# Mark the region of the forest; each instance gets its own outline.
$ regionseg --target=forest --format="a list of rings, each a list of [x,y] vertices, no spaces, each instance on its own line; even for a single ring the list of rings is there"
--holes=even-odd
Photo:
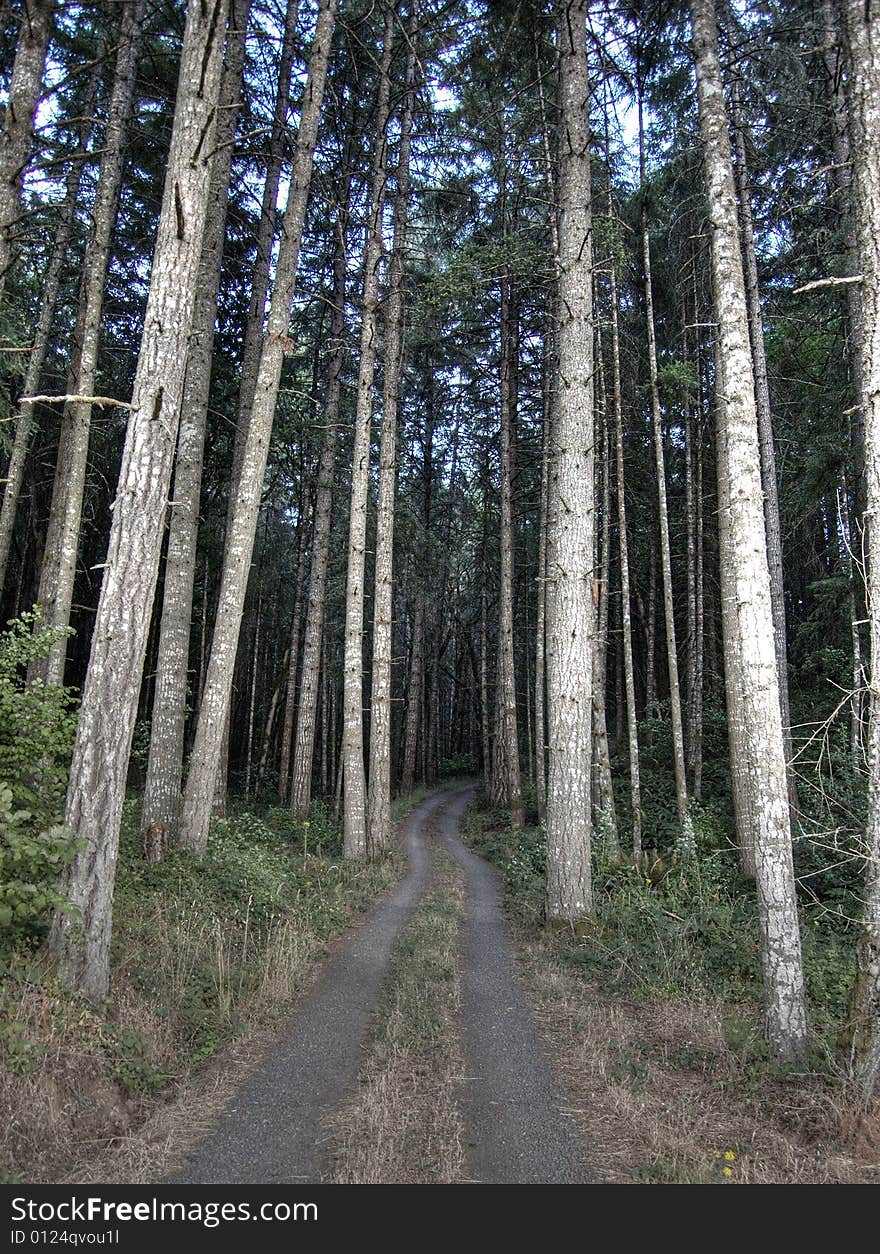
[[[880,7],[855,0],[0,0],[0,1102],[2,1182],[880,1183],[880,598],[880,551],[871,530],[880,501]],[[229,1123],[230,1094],[252,1118]]]

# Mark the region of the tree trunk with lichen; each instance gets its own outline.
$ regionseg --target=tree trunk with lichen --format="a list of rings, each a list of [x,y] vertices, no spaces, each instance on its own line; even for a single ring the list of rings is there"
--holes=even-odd
[[[205,852],[212,805],[230,706],[237,648],[276,404],[284,358],[288,345],[289,323],[319,123],[336,13],[336,0],[321,0],[303,95],[287,209],[284,218],[266,334],[262,346],[233,516],[227,536],[212,646],[184,798],[180,840],[200,858]]]
[[[726,464],[718,472],[725,485],[729,525],[729,576],[733,600],[725,625],[724,651],[736,654],[747,749],[750,801],[756,856],[756,880],[762,943],[766,1035],[773,1051],[785,1059],[801,1058],[806,1048],[803,972],[791,843],[787,779],[777,673],[761,476],[761,464],[745,283],[740,246],[733,167],[717,41],[714,0],[691,0],[694,51],[697,69],[698,101],[711,232],[711,258],[719,342],[720,385],[724,401],[720,409],[720,440]]]
[[[592,696],[595,619],[592,602],[592,572],[588,564],[593,551],[594,501],[593,367],[590,142],[588,116],[590,93],[586,46],[587,0],[565,0],[560,7],[558,33],[561,125],[559,159],[559,242],[557,387],[551,450],[548,579],[553,585],[548,644],[548,713],[547,868],[545,909],[548,920],[572,923],[590,912],[592,905],[590,857],[591,801]]]
[[[25,171],[31,155],[35,115],[40,96],[48,45],[53,23],[55,0],[23,0],[21,20],[9,88],[9,94],[0,131],[0,302],[3,297],[6,279],[13,256],[13,229],[21,211],[21,197]]]
[[[123,800],[156,581],[184,379],[187,341],[193,313],[208,200],[226,18],[225,0],[189,6],[183,42],[177,101],[144,324],[104,574],[70,770],[65,823],[81,844],[61,879],[68,906],[54,913],[48,944],[65,980],[95,1001],[107,995],[113,894]]]
[[[176,458],[148,760],[141,817],[141,830],[161,822],[167,835],[166,847],[176,838],[183,776],[184,741],[187,713],[189,650],[201,489],[214,336],[227,212],[231,161],[241,88],[249,0],[238,0],[233,6],[220,94],[221,105],[216,134],[217,153],[214,164],[198,280],[198,291],[189,343]]]
[[[394,233],[386,296],[383,413],[379,459],[379,486],[377,510],[373,642],[370,713],[370,744],[367,810],[368,820],[368,851],[371,858],[385,855],[391,847],[391,676],[392,650],[392,574],[396,480],[396,448],[400,382],[403,354],[403,317],[412,122],[413,118],[418,17],[414,1],[407,31],[407,56],[405,74],[405,96],[401,118],[394,214]]]
[[[372,399],[378,332],[379,271],[383,249],[382,222],[385,195],[391,59],[395,8],[390,3],[386,10],[375,126],[376,137],[373,158],[371,202],[365,244],[359,368],[356,407],[346,588],[343,723],[344,857],[356,860],[367,856],[367,790],[364,756],[363,666],[364,588]]]
[[[866,513],[870,526],[880,510],[880,10],[856,0],[844,0],[850,67],[849,97],[857,235],[863,281],[861,285],[861,309],[864,332],[861,372],[864,419]],[[862,923],[857,948],[857,968],[851,1003],[851,1056],[854,1075],[866,1103],[880,1093],[880,680],[880,544],[874,543],[875,529],[867,552],[867,594],[870,642],[869,718],[867,739],[868,784],[868,813],[865,838],[867,860]]]

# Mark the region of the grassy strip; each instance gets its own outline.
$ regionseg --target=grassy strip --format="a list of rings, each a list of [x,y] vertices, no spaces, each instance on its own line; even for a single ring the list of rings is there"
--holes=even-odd
[[[61,987],[39,950],[23,948],[13,956],[0,987],[0,1122],[5,1127],[0,1156],[0,1179],[9,1182],[113,1181],[150,1182],[161,1178],[211,1118],[272,1032],[312,982],[330,943],[399,878],[403,862],[397,857],[373,866],[342,861],[338,829],[319,808],[306,823],[293,821],[285,810],[213,822],[207,854],[201,863],[178,851],[156,866],[144,862],[137,835],[137,804],[126,805],[116,889],[110,1000],[98,1007],[87,1004]]]
[[[466,839],[502,869],[525,982],[546,1040],[559,1061],[573,1113],[583,1130],[597,1174],[613,1182],[704,1183],[796,1183],[867,1182],[880,1180],[880,1117],[856,1110],[830,1044],[831,1032],[819,1037],[811,1072],[794,1074],[768,1057],[762,1034],[757,950],[745,891],[736,897],[731,875],[711,853],[690,871],[665,868],[660,884],[597,851],[595,914],[585,934],[544,930],[539,919],[543,885],[543,835],[536,827],[517,836],[498,812],[474,807],[465,822]],[[836,971],[841,962],[832,936],[818,955],[806,948],[816,976]]]
[[[435,849],[433,884],[397,942],[387,978],[384,1000],[355,1095],[332,1117],[326,1180],[335,1183],[451,1183],[463,1179],[464,1130],[456,1095],[464,1071],[459,1039],[460,984],[458,938],[464,911],[463,876],[449,856]]]

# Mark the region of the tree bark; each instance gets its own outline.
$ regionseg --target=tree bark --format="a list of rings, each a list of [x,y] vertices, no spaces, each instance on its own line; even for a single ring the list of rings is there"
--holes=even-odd
[[[501,336],[500,395],[501,424],[500,445],[500,540],[498,654],[496,682],[496,710],[494,750],[492,768],[492,798],[494,803],[509,809],[512,827],[519,829],[524,822],[521,792],[516,696],[514,633],[514,537],[512,487],[514,420],[516,401],[514,381],[515,369],[513,358],[515,339],[511,324],[512,318],[509,274],[505,265],[501,280],[500,297]]]
[[[646,715],[650,720],[659,717],[656,674],[656,550],[652,540],[650,544],[647,619],[644,623],[646,642]]]
[[[755,826],[758,901],[762,938],[766,1034],[773,1050],[782,1058],[801,1058],[806,1046],[803,976],[791,843],[786,767],[780,707],[762,493],[760,454],[744,275],[740,250],[732,159],[717,44],[717,32],[713,0],[690,0],[696,64],[699,112],[710,219],[713,281],[719,334],[720,383],[724,402],[720,412],[730,521],[730,578],[736,601],[725,631],[725,650],[737,653],[748,751],[752,818]]]
[[[402,108],[395,197],[393,246],[388,275],[385,315],[383,414],[379,459],[379,483],[376,534],[373,645],[370,710],[371,714],[368,799],[368,850],[370,857],[382,857],[391,846],[391,701],[393,550],[396,479],[396,446],[400,382],[403,353],[403,317],[412,120],[415,101],[415,73],[418,32],[418,11],[414,0],[408,25],[404,100]]]
[[[602,482],[602,527],[594,530],[594,570],[596,565],[597,542],[601,533],[601,552],[598,581],[598,604],[595,608],[596,624],[592,702],[594,779],[593,784],[593,810],[596,829],[614,847],[619,843],[607,727],[606,706],[611,536],[611,501],[610,446],[601,329],[597,326],[596,355],[596,406],[600,439]]]
[[[546,729],[545,706],[546,674],[546,593],[547,571],[547,517],[548,511],[550,428],[552,405],[551,396],[552,378],[551,374],[552,354],[545,335],[542,396],[542,443],[536,626],[534,715],[535,723],[535,774],[536,802],[539,822],[543,822],[546,815]]]
[[[22,389],[22,396],[28,397],[39,393],[40,382],[70,243],[87,151],[94,128],[94,115],[101,75],[98,63],[92,69],[84,103],[85,116],[79,128],[79,151],[71,156],[66,180],[65,197],[46,274],[40,306]],[[0,510],[0,593],[5,583],[16,515],[34,424],[32,402],[21,402],[19,413],[15,419],[15,435],[5,478],[3,501]],[[39,672],[29,670],[29,682]]]
[[[313,544],[302,666],[301,690],[294,749],[291,791],[291,808],[293,815],[304,820],[310,808],[320,657],[324,623],[336,452],[337,446],[342,372],[345,356],[346,237],[348,218],[347,206],[341,203],[336,226],[337,241],[334,262],[334,289],[329,361],[327,370],[323,417],[324,428],[316,493]],[[328,710],[325,702],[322,714],[322,729],[327,726]]]
[[[95,392],[105,280],[122,181],[126,136],[133,106],[136,68],[143,25],[144,0],[127,3],[121,19],[119,50],[90,233],[85,256],[77,322],[74,333],[67,393],[91,397]],[[47,627],[62,629],[68,627],[75,581],[92,411],[92,404],[80,402],[66,405],[62,423],[49,525],[45,546],[38,597]],[[51,646],[42,674],[48,684],[63,684],[68,639],[64,636]]]
[[[678,817],[680,824],[685,824],[688,803],[684,751],[684,743],[673,596],[672,572],[663,432],[659,392],[650,244],[645,186],[645,163],[641,92],[639,92],[639,140],[640,184],[642,192],[641,227],[644,274],[650,386],[654,448],[655,453],[660,531],[660,547],[669,690],[674,776]]]
[[[107,993],[113,892],[122,806],[156,580],[184,378],[187,341],[192,318],[209,189],[226,16],[225,0],[188,7],[172,136],[142,338],[103,581],[73,753],[64,822],[83,844],[62,877],[69,908],[55,912],[48,943],[65,979],[90,998],[99,999]]]
[[[838,9],[843,0],[820,0],[824,40],[822,52],[831,116],[831,152],[834,164],[831,174],[844,227],[842,244],[848,261],[846,274],[858,273],[859,248],[853,190],[853,168],[851,156],[850,125],[844,83],[846,52],[841,36]],[[850,374],[850,444],[853,466],[854,490],[854,516],[851,531],[857,543],[857,555],[860,562],[867,558],[865,436],[865,399],[863,379],[865,334],[861,290],[858,284],[846,284],[845,291],[847,318],[848,362]],[[865,607],[861,602],[858,607],[860,617]],[[856,601],[864,602],[860,594]]]
[[[251,279],[251,292],[242,353],[241,375],[230,493],[227,511],[227,532],[232,523],[249,424],[251,420],[261,359],[267,301],[271,280],[273,245],[278,223],[278,199],[288,135],[288,118],[291,96],[291,75],[299,7],[298,0],[287,0],[271,131]]]
[[[165,848],[176,838],[181,799],[187,704],[190,632],[196,564],[201,488],[214,336],[225,233],[232,154],[241,93],[246,31],[251,0],[233,0],[220,93],[220,108],[215,139],[217,153],[214,160],[182,402],[175,469],[149,752],[141,820],[142,830],[161,822],[166,832]]]
[[[866,1102],[880,1092],[880,545],[874,543],[877,513],[880,508],[880,123],[880,9],[858,0],[844,0],[850,67],[849,99],[856,215],[861,274],[861,313],[865,334],[861,367],[865,439],[865,498],[871,539],[867,556],[867,594],[870,640],[869,722],[867,740],[868,780],[868,814],[866,828],[866,871],[863,916],[857,948],[857,968],[851,1003],[851,1054],[853,1073]]]
[[[619,328],[619,309],[616,270],[612,264],[611,275],[613,398],[615,438],[619,552],[621,593],[621,627],[626,701],[632,825],[632,841],[633,859],[636,866],[640,864],[642,845],[642,819],[640,795],[640,767],[631,620],[629,561],[625,491],[625,480]]]
[[[749,748],[743,692],[746,680],[742,673],[738,647],[723,648],[724,684],[731,780],[731,792],[737,840],[740,872],[747,878],[755,879],[757,872],[754,822],[751,810]],[[722,636],[725,641],[736,639],[736,590],[733,578],[730,497],[731,486],[727,458],[727,444],[723,389],[721,383],[720,345],[716,342],[715,365],[715,422],[718,508],[717,514],[719,563],[718,567]]]
[[[379,273],[383,250],[382,220],[385,195],[391,58],[394,20],[394,6],[389,3],[386,9],[375,125],[376,138],[373,159],[371,203],[365,247],[359,367],[355,423],[346,594],[343,712],[344,857],[363,858],[367,855],[366,790],[363,735],[364,704],[363,679],[364,590],[366,531],[369,479],[372,399],[377,344]]]
[[[291,75],[298,17],[298,0],[287,0],[273,115],[251,278],[251,293],[244,334],[235,435],[227,501],[226,538],[230,537],[237,501],[249,427],[252,418],[263,346],[267,299],[271,282],[273,248],[278,222],[278,199],[289,131],[288,122],[291,94]],[[225,816],[226,808],[230,725],[231,709],[224,724],[221,750],[214,783],[213,812],[218,817]]]
[[[404,796],[411,795],[415,784],[417,745],[419,735],[424,666],[425,595],[423,587],[419,585],[413,623],[410,670],[407,692],[406,721],[404,739],[404,753],[401,780],[401,791]]]
[[[784,742],[788,771],[790,806],[795,809],[798,803],[796,780],[792,766],[791,723],[788,683],[786,620],[783,583],[783,561],[777,474],[769,387],[746,150],[739,96],[738,84],[734,82],[731,93],[732,103],[731,118],[736,159],[734,167],[739,204],[747,304],[755,386],[768,561],[771,585],[771,601]]]
[[[200,858],[206,847],[214,788],[223,744],[223,732],[229,712],[237,646],[252,555],[275,408],[285,353],[288,347],[288,329],[320,115],[336,13],[336,0],[321,0],[304,91],[288,203],[283,222],[267,331],[263,344],[234,513],[227,539],[212,647],[184,799],[181,839]]]
[[[592,692],[595,620],[592,603],[592,571],[587,567],[593,551],[594,504],[593,359],[590,153],[588,112],[590,93],[586,49],[586,0],[563,0],[560,6],[558,35],[560,86],[558,344],[558,382],[553,434],[550,488],[551,500],[548,578],[553,581],[552,627],[548,639],[548,699],[549,763],[547,807],[547,856],[546,913],[548,920],[576,921],[592,909],[590,854],[591,808]]]
[[[9,87],[9,95],[0,132],[0,302],[3,297],[6,279],[12,260],[12,232],[20,213],[24,174],[31,155],[35,112],[40,98],[46,56],[54,18],[55,0],[23,0],[23,11]]]
[[[295,589],[288,650],[288,664],[285,691],[285,702],[280,760],[278,796],[279,805],[285,804],[288,794],[291,750],[296,709],[296,686],[299,658],[299,645],[302,628],[302,614],[307,552],[307,538],[309,527],[307,512],[301,502],[301,510]]]

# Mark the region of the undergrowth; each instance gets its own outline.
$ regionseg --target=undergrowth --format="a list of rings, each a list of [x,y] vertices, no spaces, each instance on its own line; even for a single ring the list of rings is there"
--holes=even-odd
[[[660,836],[639,873],[624,852],[600,840],[593,849],[594,911],[580,926],[558,930],[542,926],[546,837],[531,806],[530,823],[519,833],[511,829],[508,815],[478,800],[468,815],[465,834],[475,848],[500,868],[506,882],[508,910],[540,1025],[566,1079],[567,1093],[601,1174],[620,1183],[860,1182],[880,1180],[880,1112],[865,1111],[849,1081],[841,1043],[853,970],[856,910],[848,836],[840,835],[842,875],[837,875],[826,836],[813,840],[802,823],[796,852],[811,1049],[808,1065],[792,1068],[772,1058],[764,1039],[759,939],[754,885],[739,874],[731,827],[723,806],[712,799],[694,808],[692,846]],[[646,844],[657,834],[646,824]]]
[[[342,862],[339,828],[319,805],[306,822],[294,821],[286,811],[270,810],[260,816],[245,812],[212,823],[207,853],[201,862],[176,849],[157,865],[144,862],[138,834],[138,801],[132,798],[125,805],[115,897],[110,997],[101,1006],[88,1005],[59,984],[35,940],[18,943],[0,986],[0,1110],[5,1125],[0,1172],[4,1180],[52,1181],[75,1169],[75,1161],[140,1124],[153,1102],[240,1034],[284,1011],[307,983],[329,939],[338,934],[391,883],[398,871],[396,859],[377,865]]]
[[[760,1021],[762,994],[760,943],[754,885],[740,875],[730,829],[719,809],[711,804],[692,805],[694,849],[689,851],[680,840],[647,850],[641,873],[622,850],[609,841],[593,841],[594,911],[582,930],[559,937],[560,960],[610,992],[633,997],[679,996],[692,999],[722,997],[740,1015]],[[805,892],[801,912],[805,979],[818,1066],[828,1065],[845,1021],[854,961],[856,901],[853,892],[842,909],[829,909],[829,898]],[[547,833],[536,822],[515,833],[505,813],[480,803],[471,811],[467,830],[474,847],[503,871],[510,908],[528,925],[542,924]],[[821,856],[812,849],[800,852],[800,863]],[[832,901],[841,903],[845,890],[838,889]]]

